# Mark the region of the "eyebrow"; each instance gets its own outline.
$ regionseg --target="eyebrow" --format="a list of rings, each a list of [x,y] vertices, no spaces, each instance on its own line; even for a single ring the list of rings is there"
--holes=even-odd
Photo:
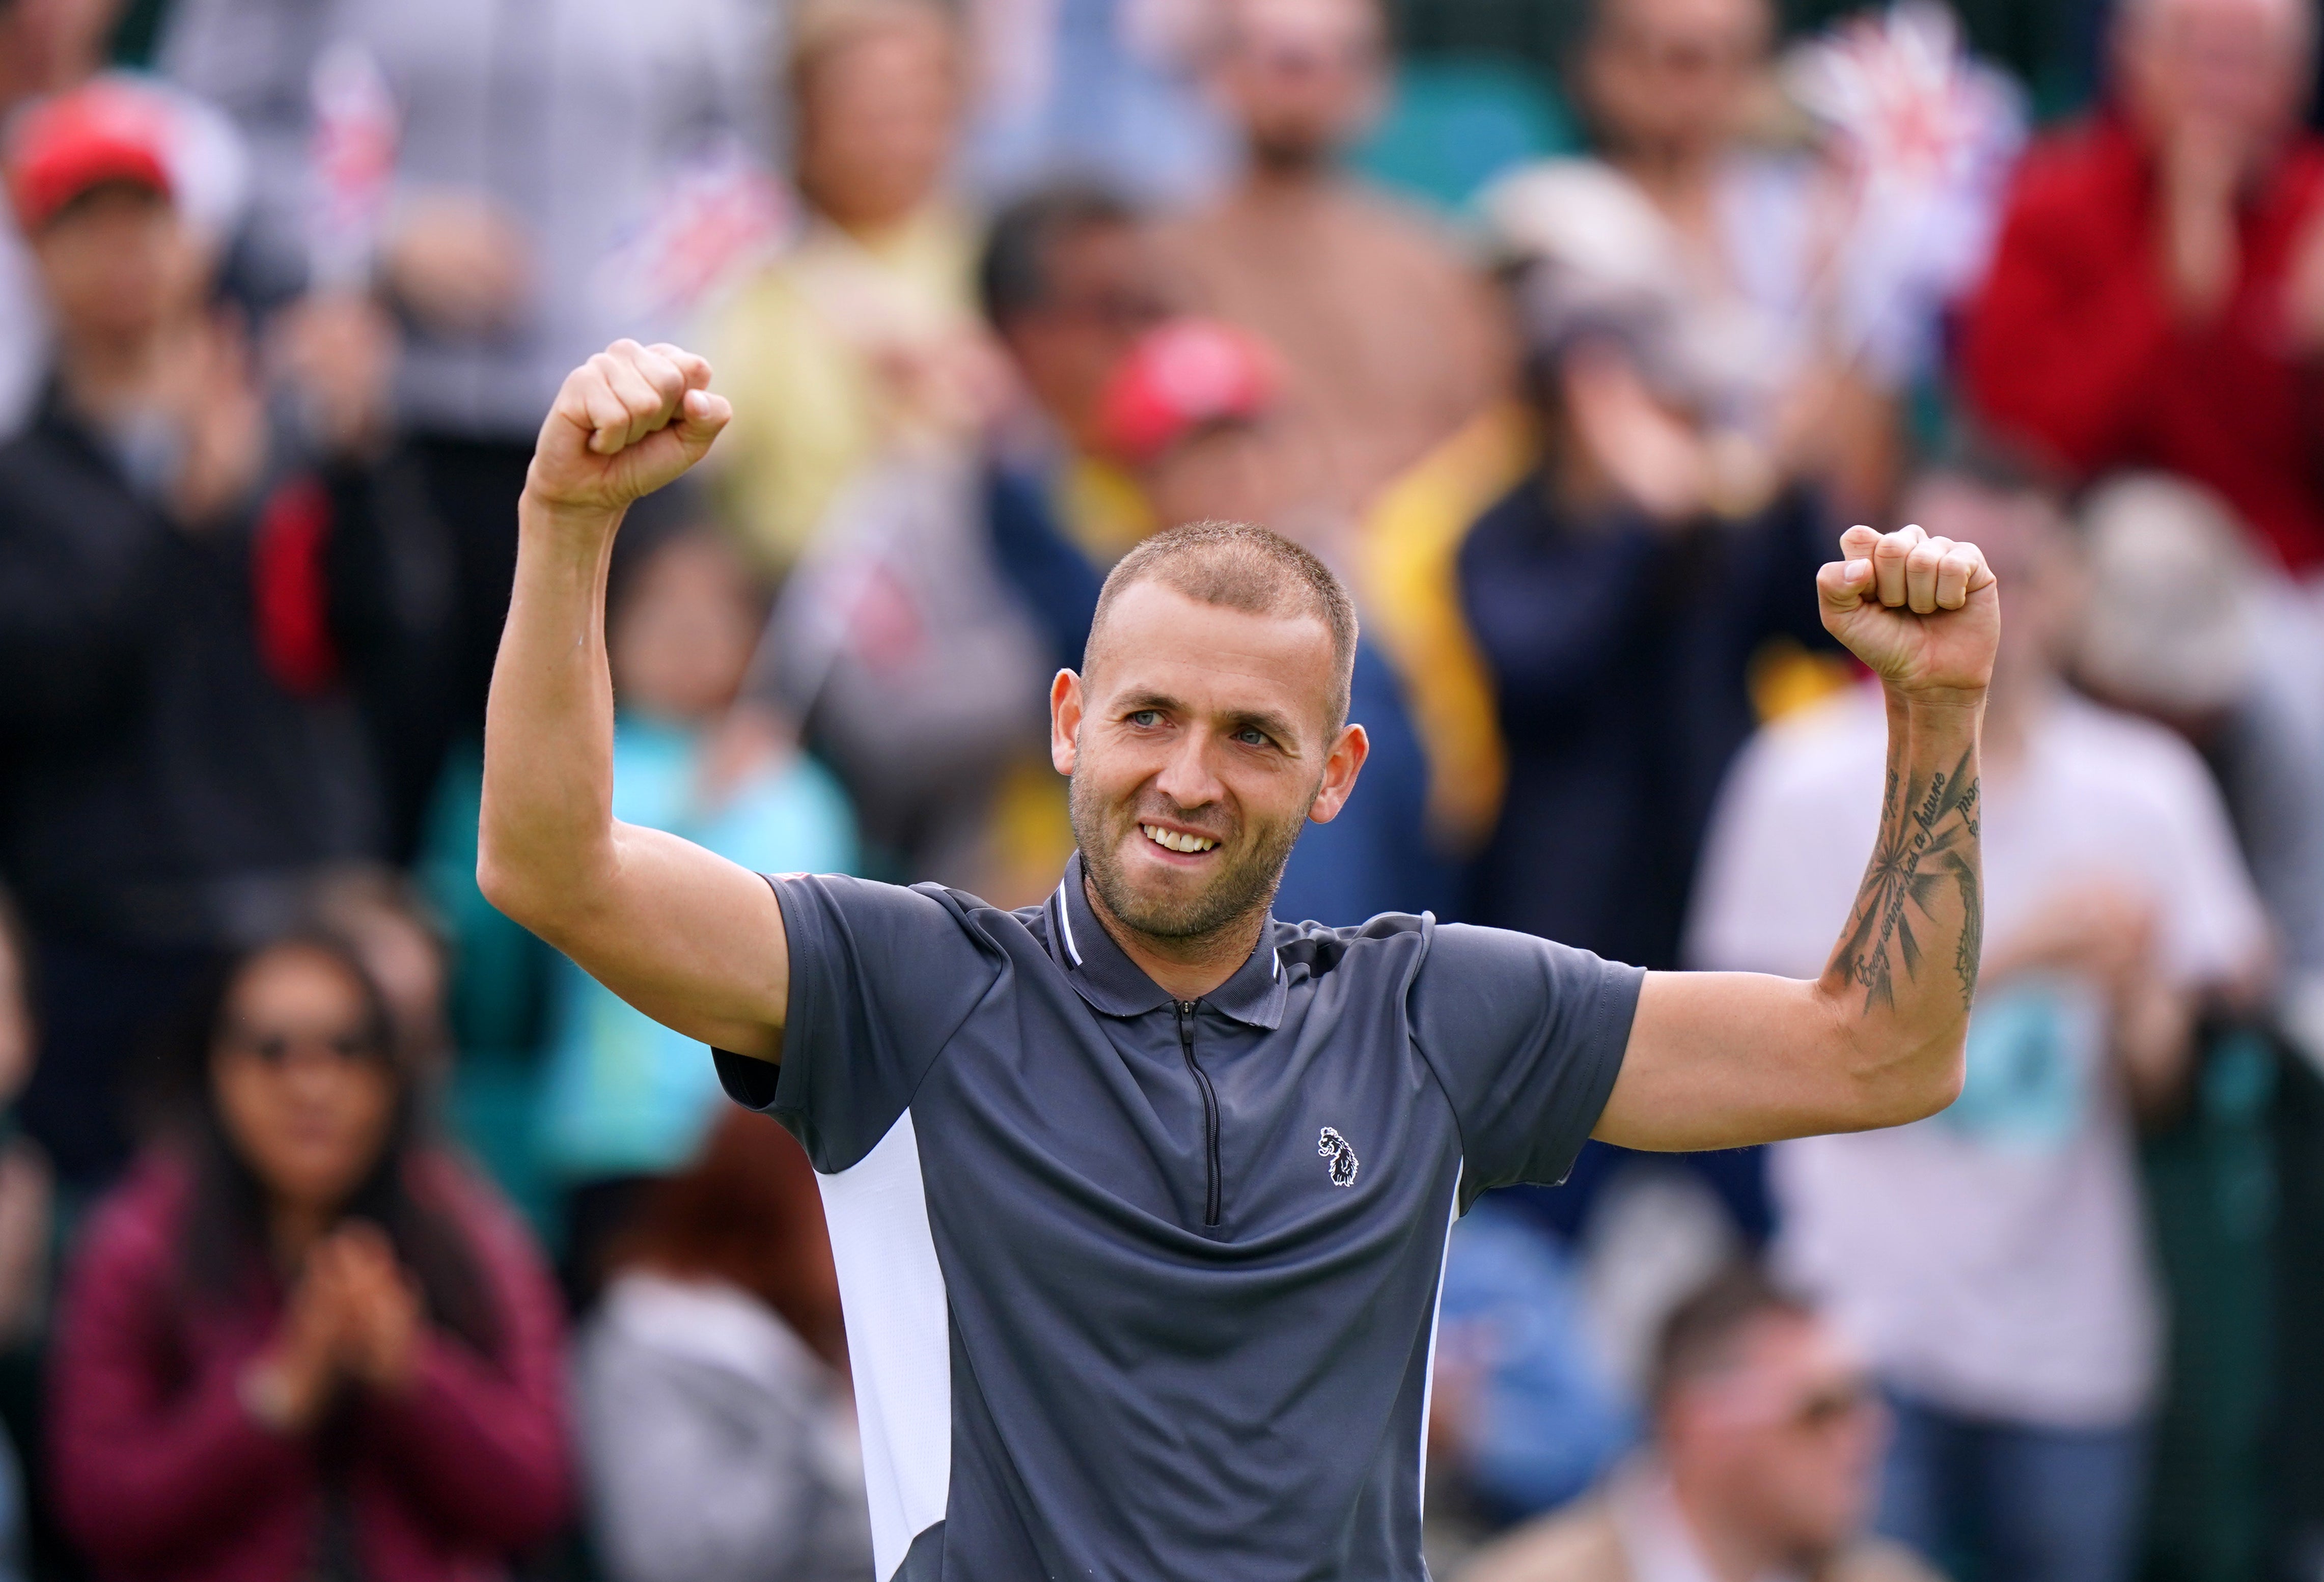
[[[1231,731],[1247,727],[1256,728],[1269,735],[1286,751],[1297,757],[1298,740],[1294,725],[1282,716],[1268,711],[1243,710],[1228,713],[1223,719]],[[1121,715],[1147,709],[1185,714],[1197,713],[1181,700],[1158,692],[1146,691],[1126,694],[1115,704],[1115,714]]]

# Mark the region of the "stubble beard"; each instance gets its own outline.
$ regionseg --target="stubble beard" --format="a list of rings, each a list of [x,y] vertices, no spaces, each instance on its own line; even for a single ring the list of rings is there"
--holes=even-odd
[[[1130,882],[1118,856],[1124,837],[1142,839],[1135,805],[1107,805],[1078,767],[1070,780],[1069,814],[1088,881],[1111,916],[1136,933],[1183,947],[1222,937],[1267,913],[1304,820],[1255,827],[1255,838],[1240,859],[1230,859],[1198,893],[1180,899],[1145,895]]]

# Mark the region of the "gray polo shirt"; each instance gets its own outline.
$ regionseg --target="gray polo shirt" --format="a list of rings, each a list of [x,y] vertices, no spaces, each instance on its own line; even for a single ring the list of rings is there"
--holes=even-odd
[[[1426,1403],[1443,1254],[1452,1220],[1486,1187],[1562,1179],[1600,1112],[1619,1067],[1643,973],[1534,937],[1392,915],[1342,930],[1272,921],[1238,972],[1200,1001],[1176,1003],[1111,942],[1086,904],[1078,857],[1047,903],[1011,913],[932,885],[902,888],[821,875],[775,880],[789,942],[791,986],[781,1067],[719,1054],[727,1092],[791,1128],[818,1170],[845,1311],[880,1577],[914,1582],[1023,1582],[1038,1577],[1194,1582],[1418,1580]]]

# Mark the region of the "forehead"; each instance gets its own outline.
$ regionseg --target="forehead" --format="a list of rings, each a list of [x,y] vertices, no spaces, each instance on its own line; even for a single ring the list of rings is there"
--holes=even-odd
[[[884,83],[898,67],[948,66],[955,41],[950,27],[940,12],[900,5],[891,10],[862,20],[806,47],[794,67],[801,92],[810,92],[837,82],[852,87],[860,81],[876,79]]]
[[[344,963],[320,950],[291,945],[266,952],[246,964],[232,984],[230,1003],[236,1013],[247,1015],[360,1005],[363,994]]]
[[[1372,41],[1379,35],[1385,24],[1374,0],[1243,0],[1233,13],[1239,36],[1246,41],[1271,45],[1333,46],[1353,41]]]
[[[1764,0],[1608,0],[1602,14],[1606,32],[1624,39],[1756,36],[1768,27],[1768,11]]]
[[[1852,1376],[1861,1372],[1865,1364],[1839,1328],[1821,1317],[1794,1313],[1766,1314],[1748,1329],[1740,1350],[1750,1368],[1786,1380],[1820,1380]]]
[[[2215,21],[2254,23],[2274,28],[2300,28],[2310,24],[2313,0],[2144,0],[2124,8],[2127,20]]]
[[[1206,714],[1273,713],[1301,721],[1322,720],[1331,709],[1336,681],[1331,632],[1320,614],[1259,614],[1201,602],[1158,581],[1147,580],[1122,590],[1107,611],[1102,628],[1093,637],[1085,679],[1095,706],[1130,696],[1167,696]]]

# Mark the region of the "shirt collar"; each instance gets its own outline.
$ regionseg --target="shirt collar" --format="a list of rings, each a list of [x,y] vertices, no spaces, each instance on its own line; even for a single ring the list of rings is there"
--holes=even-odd
[[[1047,902],[1051,953],[1081,995],[1098,1011],[1116,1016],[1131,1016],[1172,1007],[1175,999],[1128,957],[1096,917],[1084,890],[1082,858],[1077,851],[1069,861],[1061,883]],[[1200,1004],[1246,1025],[1271,1030],[1279,1027],[1286,997],[1286,977],[1275,946],[1277,924],[1269,917],[1250,956],[1231,978],[1201,998]]]

